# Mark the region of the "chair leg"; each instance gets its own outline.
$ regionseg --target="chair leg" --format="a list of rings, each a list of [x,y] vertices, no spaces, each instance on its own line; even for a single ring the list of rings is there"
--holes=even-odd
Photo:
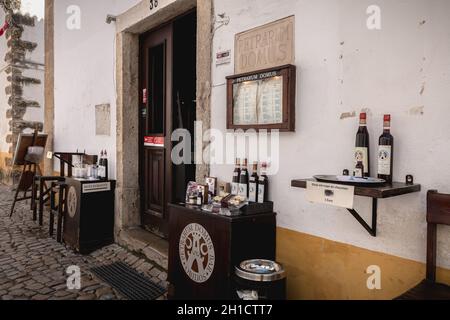
[[[14,198],[14,199],[11,210],[10,214],[10,218],[11,218],[14,212],[15,207],[17,200],[18,195],[20,191],[18,187],[17,188],[16,192]]]
[[[39,224],[41,226],[43,226],[43,219],[44,201],[44,190],[42,181],[41,180],[39,187]]]
[[[50,208],[49,227],[49,233],[50,237],[53,237],[54,233],[54,212],[55,198],[55,194],[53,190],[53,185],[52,188],[50,192]]]
[[[60,186],[59,195],[58,213],[57,226],[57,240],[60,244],[62,241],[62,233],[63,219],[65,207],[65,202],[66,200],[64,194],[65,196],[65,188],[64,186]]]

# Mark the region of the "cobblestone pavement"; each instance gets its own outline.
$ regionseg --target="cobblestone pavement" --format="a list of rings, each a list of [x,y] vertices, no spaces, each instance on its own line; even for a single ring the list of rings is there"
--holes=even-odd
[[[167,274],[147,261],[131,253],[118,245],[112,245],[95,252],[87,256],[78,255],[48,236],[48,222],[41,228],[32,219],[32,215],[26,202],[17,205],[17,209],[12,219],[8,218],[13,196],[10,187],[0,186],[0,300],[7,300],[124,300],[122,296],[108,285],[97,278],[89,271],[92,267],[99,266],[117,261],[123,261],[167,289]],[[66,285],[67,279],[66,269],[73,265],[79,266],[82,274],[81,281],[81,290],[68,290]]]

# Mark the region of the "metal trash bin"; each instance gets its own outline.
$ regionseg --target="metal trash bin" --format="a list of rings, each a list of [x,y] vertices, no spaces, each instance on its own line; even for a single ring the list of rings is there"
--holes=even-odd
[[[259,259],[243,261],[239,266],[235,266],[235,291],[239,300],[286,300],[286,273],[282,265],[272,261]]]

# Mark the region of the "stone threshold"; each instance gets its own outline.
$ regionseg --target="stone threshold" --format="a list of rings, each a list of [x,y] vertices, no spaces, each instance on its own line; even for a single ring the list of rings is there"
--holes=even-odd
[[[152,233],[140,228],[131,228],[129,229],[125,229],[120,231],[117,237],[118,244],[137,254],[148,260],[163,270],[168,271],[168,259],[169,245],[168,241],[160,238]]]

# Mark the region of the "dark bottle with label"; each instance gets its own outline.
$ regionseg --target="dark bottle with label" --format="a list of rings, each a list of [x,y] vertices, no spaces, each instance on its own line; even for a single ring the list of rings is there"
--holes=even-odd
[[[108,180],[109,179],[108,162],[108,155],[106,150],[105,149],[104,155],[104,159],[105,175],[105,180]]]
[[[248,160],[244,159],[243,165],[242,165],[240,174],[239,185],[239,193],[238,195],[244,198],[248,198],[249,194],[249,179],[248,164]]]
[[[259,181],[258,172],[258,163],[254,162],[253,167],[252,174],[249,179],[249,202],[257,203],[258,199],[258,179]]]
[[[357,165],[356,165],[354,173],[354,177],[359,178],[363,178],[364,176],[364,166],[362,161],[358,161]]]
[[[363,173],[364,177],[370,177],[370,165],[369,138],[369,134],[367,128],[367,113],[360,113],[360,125],[356,136],[355,157],[355,169],[358,162],[360,161],[363,163],[364,171]]]
[[[233,173],[232,186],[231,194],[234,195],[238,195],[239,191],[239,183],[241,170],[240,167],[240,159],[236,159],[235,165],[235,169]]]
[[[104,166],[104,155],[103,150],[101,150],[100,157],[98,163],[98,178],[102,180],[102,178],[103,180],[105,175]]]
[[[258,203],[263,203],[268,201],[269,181],[267,174],[267,165],[266,163],[262,163],[261,170],[261,174],[258,181]]]
[[[384,115],[384,128],[383,133],[379,138],[378,161],[378,178],[386,180],[387,182],[391,184],[393,180],[393,165],[394,143],[394,137],[390,134],[391,122],[391,115]]]

